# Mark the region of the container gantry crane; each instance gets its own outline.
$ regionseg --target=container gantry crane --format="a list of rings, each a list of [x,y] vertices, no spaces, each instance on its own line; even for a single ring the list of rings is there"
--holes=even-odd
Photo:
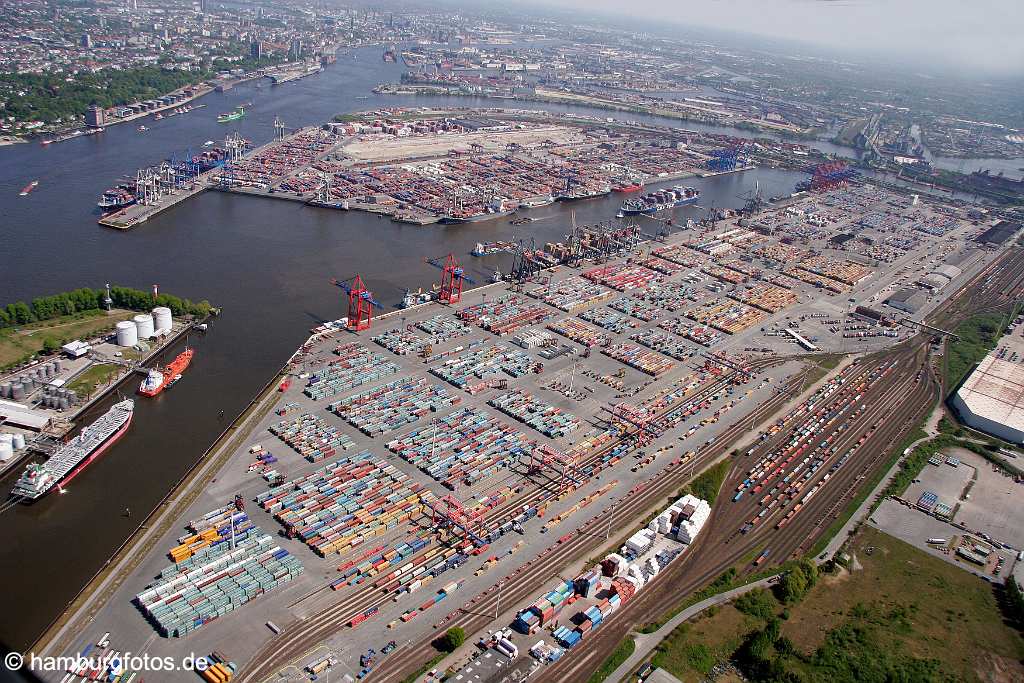
[[[373,307],[384,308],[381,304],[374,299],[372,293],[366,288],[359,274],[343,280],[332,278],[331,283],[347,292],[349,300],[347,329],[355,331],[361,331],[370,328],[372,316]]]
[[[547,471],[557,477],[558,492],[563,493],[571,487],[582,485],[582,478],[578,468],[577,458],[575,452],[565,453],[561,452],[546,444],[541,444],[528,453],[520,454],[519,462],[527,466],[528,474],[535,475]]]
[[[460,533],[478,547],[485,545],[487,541],[480,534],[482,522],[480,511],[467,511],[461,502],[453,494],[448,494],[443,497],[434,501],[430,506],[432,518],[431,522],[434,529],[448,528],[454,532]]]
[[[460,302],[464,282],[476,284],[475,280],[465,274],[465,270],[459,263],[453,253],[449,253],[446,257],[439,257],[425,260],[429,264],[442,270],[442,277],[437,298],[439,302],[451,305]]]

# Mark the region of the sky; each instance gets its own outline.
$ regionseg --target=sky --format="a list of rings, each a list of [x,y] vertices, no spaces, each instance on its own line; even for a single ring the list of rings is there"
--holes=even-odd
[[[867,52],[884,60],[897,59],[944,71],[952,69],[964,73],[973,71],[1005,76],[1024,74],[1024,0],[547,0],[554,4],[584,10],[626,14],[634,18],[648,18],[830,46],[842,51]]]

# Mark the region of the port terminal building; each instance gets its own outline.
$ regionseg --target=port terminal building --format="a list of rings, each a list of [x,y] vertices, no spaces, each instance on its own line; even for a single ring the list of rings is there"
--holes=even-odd
[[[962,384],[951,401],[960,418],[966,425],[1015,444],[1024,444],[1024,337],[1016,334],[1003,337],[996,348],[988,354]]]

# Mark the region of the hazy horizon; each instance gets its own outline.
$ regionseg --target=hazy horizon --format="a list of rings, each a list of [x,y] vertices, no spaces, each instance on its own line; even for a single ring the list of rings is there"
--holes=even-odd
[[[553,6],[623,16],[639,21],[661,20],[695,28],[702,27],[779,39],[797,41],[845,52],[863,53],[877,59],[896,59],[916,67],[933,66],[942,71],[979,72],[995,76],[1024,75],[1024,4],[998,0],[976,0],[968,4],[953,0],[788,0],[704,0],[698,3],[663,0],[634,0],[626,4],[619,0],[551,0]]]

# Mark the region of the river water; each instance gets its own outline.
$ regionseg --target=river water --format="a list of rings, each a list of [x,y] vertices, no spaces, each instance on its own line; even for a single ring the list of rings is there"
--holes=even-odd
[[[456,252],[476,279],[485,282],[496,266],[507,270],[511,257],[504,255],[475,259],[467,254],[475,242],[533,236],[539,244],[566,234],[571,209],[581,225],[612,218],[621,196],[548,206],[529,214],[544,219],[518,228],[505,219],[467,225],[416,227],[361,214],[311,208],[280,200],[207,193],[124,233],[96,226],[95,202],[100,192],[136,169],[222,138],[229,128],[215,121],[217,114],[252,100],[246,117],[231,126],[259,145],[272,138],[275,115],[294,127],[321,123],[342,112],[401,105],[495,106],[495,101],[462,98],[376,97],[368,91],[380,81],[398,81],[402,66],[382,63],[377,48],[343,55],[322,74],[274,88],[244,84],[224,94],[210,94],[198,102],[208,105],[189,114],[145,123],[151,130],[140,134],[133,123],[111,127],[101,134],[44,147],[28,144],[0,148],[0,205],[5,259],[0,266],[0,301],[12,301],[84,286],[100,287],[107,282],[145,289],[157,282],[165,293],[209,301],[225,309],[206,335],[191,339],[197,354],[185,378],[166,395],[137,402],[135,423],[124,439],[74,481],[65,495],[51,495],[32,506],[11,508],[0,517],[0,581],[5,618],[0,621],[0,643],[22,650],[39,635],[223,429],[321,321],[345,315],[340,291],[327,281],[360,273],[379,301],[392,307],[406,288],[428,288],[438,274],[423,258]],[[767,196],[790,191],[802,175],[785,171],[761,170],[688,182],[704,190],[702,205],[739,206],[756,179]],[[18,197],[18,190],[33,178],[41,183],[29,197]],[[539,105],[534,108],[556,111],[587,111],[579,108]],[[0,483],[8,491],[16,472]],[[700,210],[687,207],[681,214],[697,216]]]

